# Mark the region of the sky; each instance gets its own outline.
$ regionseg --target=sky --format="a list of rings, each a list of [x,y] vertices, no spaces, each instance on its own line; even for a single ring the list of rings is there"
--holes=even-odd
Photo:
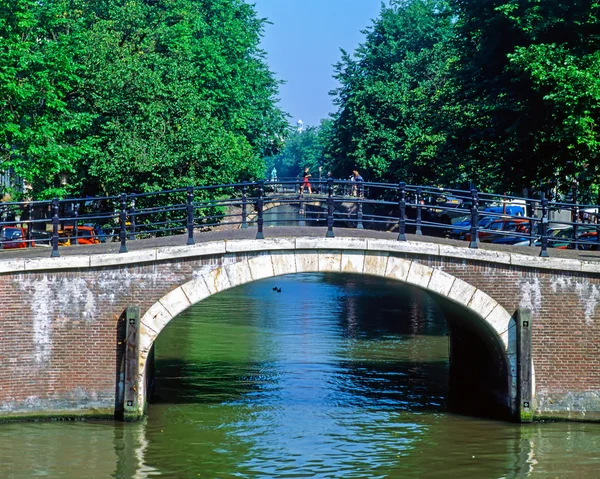
[[[294,125],[300,118],[306,126],[319,124],[321,119],[327,118],[335,109],[329,91],[337,87],[337,81],[333,78],[334,70],[333,65],[341,59],[340,48],[352,53],[364,39],[362,32],[378,16],[382,0],[245,0],[251,4],[255,4],[259,17],[268,19],[273,25],[266,25],[262,47],[268,54],[267,60],[277,79],[287,81],[280,88],[280,107],[291,115],[290,122]]]

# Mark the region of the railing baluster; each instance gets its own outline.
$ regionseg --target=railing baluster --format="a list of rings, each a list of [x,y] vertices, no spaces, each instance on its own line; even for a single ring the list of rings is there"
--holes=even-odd
[[[334,201],[333,197],[334,187],[334,183],[333,178],[328,178],[327,182],[328,186],[328,196],[327,203],[328,207],[327,224],[327,230],[326,237],[331,237],[331,238],[335,237],[333,230],[334,216]]]
[[[136,240],[136,220],[135,222],[136,215],[136,211],[135,206],[136,208],[135,196],[131,198],[129,212],[130,226],[128,238],[131,241]]]
[[[474,187],[471,191],[471,199],[472,203],[471,208],[471,222],[470,241],[469,248],[477,249],[479,241],[478,234],[478,200],[479,202],[477,190]]]
[[[75,245],[79,244],[78,241],[78,236],[79,238],[78,232],[78,228],[79,208],[79,202],[75,202],[73,206],[74,216],[74,220],[73,233],[75,240]]]
[[[59,202],[58,198],[54,198],[51,203],[52,223],[52,248],[51,257],[60,257],[60,254],[58,250],[58,244],[59,236],[58,238],[59,224]]]
[[[187,206],[186,204],[187,212],[187,230],[188,236],[186,244],[189,245],[195,245],[194,234],[194,214],[195,210],[194,205],[194,191],[192,185],[187,188]]]
[[[241,223],[241,227],[242,229],[246,229],[248,228],[247,221],[247,186],[245,182],[244,183],[242,187],[242,204]]]
[[[120,216],[120,246],[119,253],[128,253],[127,243],[126,245],[127,237],[126,223],[127,217],[127,196],[124,192],[120,196],[121,203]]]
[[[416,229],[415,233],[418,237],[423,235],[422,230],[422,207],[421,200],[422,194],[422,190],[419,186],[416,190]]]
[[[361,196],[358,200],[357,224],[357,229],[361,229],[360,230],[364,229],[363,222],[363,199],[365,199]]]
[[[549,255],[547,250],[548,240],[547,230],[548,222],[548,200],[545,196],[545,192],[542,192],[541,207],[542,207],[541,230],[541,246],[540,257],[548,257]]]
[[[400,241],[407,241],[406,234],[406,186],[405,182],[400,182],[398,186],[399,202],[399,232],[397,240]]]
[[[264,180],[260,180],[258,183],[258,195],[256,204],[257,212],[258,212],[257,219],[257,230],[256,239],[264,239],[264,235],[263,231],[264,221],[263,211],[264,207]]]
[[[26,211],[27,221],[28,221],[26,225],[26,233],[28,242],[27,243],[27,248],[31,248],[32,246],[32,211],[33,211],[31,203],[27,203],[25,210]]]

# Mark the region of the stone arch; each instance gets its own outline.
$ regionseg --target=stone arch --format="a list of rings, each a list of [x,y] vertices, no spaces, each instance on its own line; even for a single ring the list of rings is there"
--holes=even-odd
[[[487,294],[474,286],[437,268],[432,267],[415,260],[397,257],[387,252],[356,250],[276,250],[240,256],[238,260],[199,274],[195,278],[167,293],[145,312],[141,319],[140,330],[138,393],[138,415],[143,415],[146,402],[146,364],[150,350],[160,332],[175,317],[188,308],[214,294],[236,286],[266,278],[288,274],[319,272],[349,273],[372,275],[392,279],[418,287],[466,309],[471,315],[477,318],[491,331],[504,354],[507,376],[507,387],[511,412],[515,412],[517,392],[517,363],[516,322],[503,306]]]

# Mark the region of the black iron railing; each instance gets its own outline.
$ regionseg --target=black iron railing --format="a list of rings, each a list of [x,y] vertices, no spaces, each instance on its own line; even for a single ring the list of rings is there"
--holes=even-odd
[[[540,256],[547,256],[550,248],[598,250],[600,230],[598,205],[551,202],[542,193],[538,199],[493,194],[475,190],[448,189],[419,185],[346,181],[330,179],[311,180],[312,195],[301,179],[292,179],[190,187],[142,194],[133,193],[111,196],[0,203],[0,248],[15,249],[48,246],[52,257],[59,257],[61,246],[119,241],[122,254],[128,251],[127,243],[138,239],[180,234],[185,236],[187,245],[193,245],[202,232],[230,228],[256,228],[256,239],[264,239],[270,226],[326,226],[326,237],[334,237],[336,228],[353,228],[396,232],[398,241],[406,241],[408,234],[447,237],[467,241],[470,248],[477,248],[480,242],[536,246],[540,248]]]

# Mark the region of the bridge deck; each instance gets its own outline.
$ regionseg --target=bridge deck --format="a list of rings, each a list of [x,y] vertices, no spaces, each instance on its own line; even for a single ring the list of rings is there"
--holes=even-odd
[[[196,232],[195,237],[196,243],[215,241],[242,239],[254,239],[256,232],[255,228],[219,230],[207,232]],[[265,238],[298,237],[325,237],[326,228],[316,227],[279,227],[265,228],[264,232]],[[186,244],[187,235],[176,235],[167,237],[144,239],[138,239],[127,242],[128,251],[135,251],[167,246],[180,246]],[[120,242],[113,242],[94,245],[78,245],[58,248],[61,256],[119,253]],[[50,247],[36,247],[30,249],[0,250],[0,261],[7,260],[21,259],[46,258],[50,256]],[[334,228],[336,237],[369,238],[395,240],[398,233],[369,230],[361,230],[346,228]],[[600,261],[600,251],[589,251],[549,249],[549,257],[575,259],[587,261]],[[479,248],[483,250],[498,251],[509,253],[516,253],[535,257],[539,256],[539,247],[501,245],[486,243],[480,243]],[[407,234],[407,240],[428,243],[444,244],[467,248],[469,243],[465,241],[429,236],[419,236]]]

